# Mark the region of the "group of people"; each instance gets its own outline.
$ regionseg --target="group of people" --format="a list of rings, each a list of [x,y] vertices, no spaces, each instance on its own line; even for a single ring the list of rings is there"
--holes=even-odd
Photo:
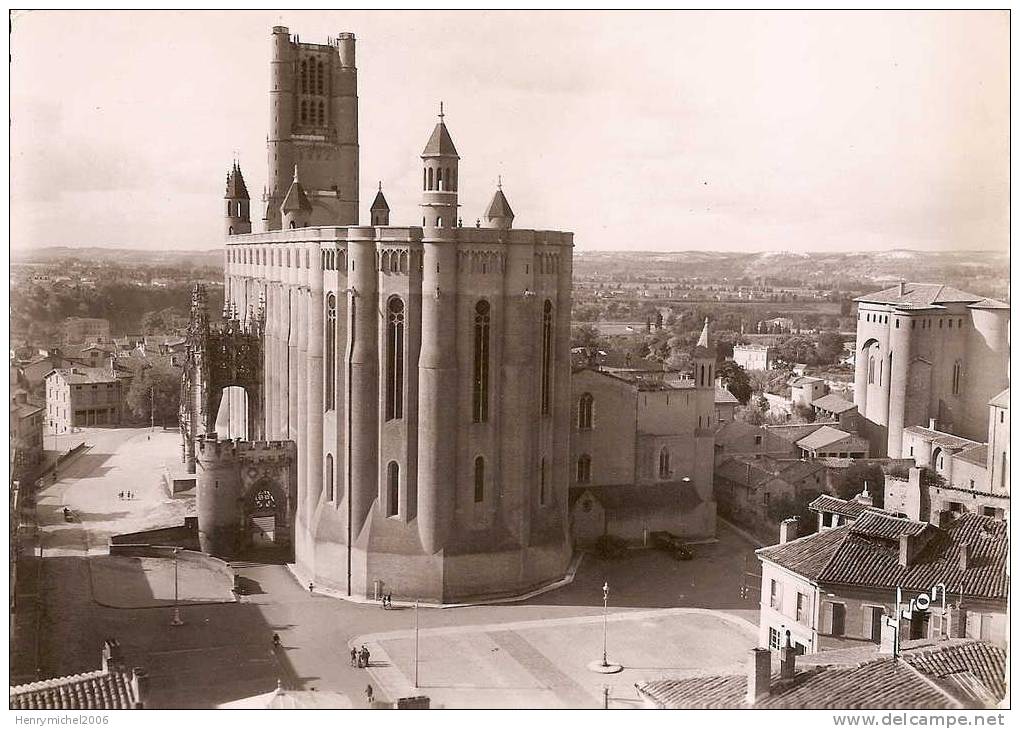
[[[129,491],[120,491],[118,495],[120,500],[128,499],[132,501],[134,497],[133,492]]]
[[[369,667],[370,653],[366,646],[362,645],[360,649],[351,648],[351,666],[359,668],[365,668]]]
[[[381,596],[382,605],[384,609],[392,609],[392,593],[387,593]]]

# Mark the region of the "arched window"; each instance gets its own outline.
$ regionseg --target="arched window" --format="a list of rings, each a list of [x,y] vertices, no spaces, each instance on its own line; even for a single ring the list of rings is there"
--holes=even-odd
[[[324,77],[324,65],[322,61],[318,61],[318,69],[316,85],[316,90],[319,95],[325,94],[324,93],[325,82]]]
[[[334,500],[334,475],[333,458],[331,454],[327,454],[325,461],[325,475],[324,473],[325,482],[326,499],[331,502]]]
[[[233,235],[233,228],[231,225],[228,230],[228,235]]]
[[[477,456],[474,462],[474,503],[480,503],[484,501],[485,483],[485,466],[483,456]]]
[[[443,185],[443,168],[439,167],[437,170],[436,189],[440,191],[444,190]]]
[[[952,395],[960,395],[962,375],[962,364],[960,361],[956,361],[953,366],[952,373]]]
[[[335,384],[336,380],[335,363],[336,335],[337,316],[336,307],[336,296],[331,293],[327,296],[326,309],[326,322],[325,343],[326,347],[325,358],[325,410],[334,410],[335,404]]]
[[[594,400],[592,395],[586,392],[581,397],[579,402],[578,419],[578,429],[591,429],[593,420],[593,404]]]
[[[453,189],[451,184],[450,167],[446,167],[444,175],[445,175],[446,185],[445,189],[449,191]]]
[[[290,221],[290,226],[288,226],[292,229],[296,229],[297,226],[295,221],[293,220]]]
[[[301,89],[302,93],[308,93],[308,75],[307,62],[303,59],[300,64],[300,81]]]
[[[543,456],[540,463],[540,485],[539,502],[540,506],[544,506],[546,502],[546,460]]]
[[[455,191],[457,190],[456,175],[456,167],[448,175],[450,183],[450,189]]]
[[[579,483],[589,483],[591,478],[591,459],[589,455],[583,454],[578,458],[576,466],[576,481]]]
[[[671,473],[670,464],[670,454],[668,449],[664,447],[661,450],[659,456],[659,476],[661,479],[665,479],[669,477]]]
[[[434,183],[433,170],[430,166],[427,171],[428,178],[428,182],[427,189],[431,191],[434,189]]]
[[[552,337],[553,333],[552,324],[552,301],[546,300],[544,304],[542,330],[541,412],[544,415],[548,415],[550,411],[551,377],[552,351],[553,342]]]
[[[443,225],[443,221],[442,217],[437,217],[436,222],[436,227],[440,229]]]
[[[427,170],[423,169],[423,190],[427,190]]]
[[[389,300],[388,309],[386,348],[386,420],[402,419],[403,388],[404,330],[404,305],[401,299],[394,297]]]
[[[323,101],[318,101],[318,125],[321,126],[325,125],[325,105]]]
[[[474,334],[473,387],[473,422],[478,423],[487,422],[489,405],[489,360],[490,338],[490,306],[487,301],[483,300],[477,303],[475,309]]]
[[[868,358],[868,384],[875,384],[875,373],[876,369],[875,358],[872,356]]]
[[[387,495],[386,514],[388,517],[397,516],[399,513],[399,464],[395,461],[391,461],[387,467]]]
[[[308,123],[308,103],[306,100],[302,100],[300,108],[300,119],[302,124]]]

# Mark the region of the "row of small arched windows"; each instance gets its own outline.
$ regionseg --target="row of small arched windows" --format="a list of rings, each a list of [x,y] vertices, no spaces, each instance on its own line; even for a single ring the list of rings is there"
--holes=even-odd
[[[423,190],[428,191],[457,191],[456,176],[456,168],[427,166],[423,171]]]
[[[340,250],[322,250],[322,263],[323,269],[332,271],[339,270],[346,270],[346,251]]]
[[[954,319],[950,317],[935,317],[937,318],[911,319],[911,328],[916,330],[919,321],[922,329],[934,328],[934,321],[938,321],[938,327],[954,328]],[[864,318],[866,322],[875,323],[888,323],[888,315],[882,315],[869,313],[865,313]],[[957,328],[964,328],[964,323],[963,318],[955,319]],[[900,318],[897,317],[894,321],[895,328],[900,328]],[[862,315],[859,311],[858,318],[860,321]]]
[[[302,100],[300,106],[300,120],[301,124],[307,124],[321,126],[326,125],[326,109],[324,101],[314,101]]]
[[[384,250],[377,253],[377,269],[382,272],[387,273],[408,273],[410,265],[411,270],[417,265],[419,271],[421,271],[423,264],[423,253],[415,251],[409,252],[406,250]]]
[[[505,270],[506,255],[502,253],[493,251],[461,251],[458,255],[458,269],[463,272],[476,274],[501,273]]]
[[[244,265],[265,265],[285,267],[294,267],[302,267],[300,250],[295,250],[293,259],[291,253],[293,249],[240,248],[242,249],[229,249],[227,255],[228,262]],[[304,249],[304,260],[303,267],[311,269],[311,249]],[[341,262],[345,267],[345,254],[341,251]]]
[[[536,263],[537,273],[542,274],[550,274],[558,272],[559,266],[559,255],[552,253],[536,253]]]
[[[321,95],[325,93],[326,86],[325,79],[325,66],[322,60],[317,61],[314,59],[305,59],[300,62],[300,81],[301,93],[306,94],[317,94]]]

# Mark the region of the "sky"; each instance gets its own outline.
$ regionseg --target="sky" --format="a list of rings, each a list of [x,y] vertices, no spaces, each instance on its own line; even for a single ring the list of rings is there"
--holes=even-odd
[[[576,250],[830,251],[835,250],[1007,250],[1009,237],[1009,21],[1007,12],[414,12],[292,11],[214,12],[34,11],[13,16],[11,43],[11,241],[16,249],[58,245],[164,249],[209,249],[221,247],[224,178],[236,154],[253,197],[253,219],[262,217],[258,199],[266,181],[270,27],[284,24],[304,42],[322,43],[344,31],[357,35],[362,223],[380,180],[397,226],[417,224],[421,155],[443,100],[447,124],[460,155],[460,200],[465,226],[483,215],[499,177],[516,216],[515,227],[574,231]]]

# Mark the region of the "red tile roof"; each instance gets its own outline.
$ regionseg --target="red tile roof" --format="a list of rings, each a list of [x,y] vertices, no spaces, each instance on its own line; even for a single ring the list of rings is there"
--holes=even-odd
[[[129,674],[118,671],[97,670],[92,672],[50,679],[11,687],[9,708],[13,710],[52,709],[70,710],[91,709],[134,709],[135,699]]]
[[[904,287],[905,293],[901,294],[899,285],[856,298],[855,301],[863,302],[929,306],[938,304],[958,302],[969,303],[977,303],[985,300],[985,297],[969,293],[953,287],[940,284],[907,283]]]

